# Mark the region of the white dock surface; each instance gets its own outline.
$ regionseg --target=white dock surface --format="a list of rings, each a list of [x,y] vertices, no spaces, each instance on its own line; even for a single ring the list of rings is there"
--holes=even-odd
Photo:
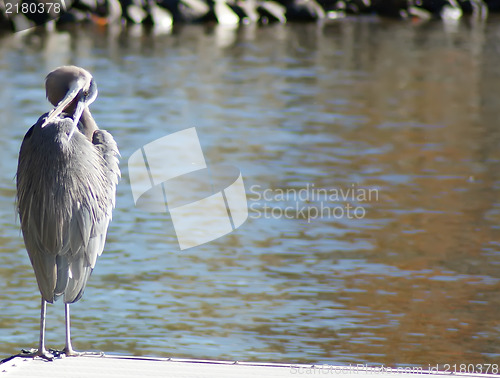
[[[0,378],[7,377],[13,377],[84,378],[100,377],[107,378],[150,378],[161,377],[192,378],[196,377],[219,378],[248,378],[308,377],[314,376],[331,377],[386,378],[409,378],[413,376],[445,378],[450,376],[500,378],[500,375],[472,374],[454,374],[439,372],[430,372],[423,371],[410,373],[391,371],[377,372],[370,368],[365,370],[361,367],[353,367],[326,365],[296,365],[219,361],[168,359],[140,357],[110,356],[80,356],[59,358],[52,361],[20,357],[14,358],[0,365]]]

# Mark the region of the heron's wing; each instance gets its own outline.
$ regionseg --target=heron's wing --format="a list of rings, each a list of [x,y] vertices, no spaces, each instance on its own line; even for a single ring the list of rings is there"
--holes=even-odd
[[[25,245],[32,265],[34,269],[38,285],[43,298],[51,303],[54,299],[54,292],[57,278],[56,255],[64,249],[60,231],[61,223],[54,214],[60,212],[61,208],[55,205],[55,197],[51,190],[46,186],[50,180],[45,173],[42,168],[50,158],[50,150],[43,154],[39,153],[45,148],[39,142],[36,129],[44,120],[47,114],[45,114],[29,129],[24,138],[20,149],[17,175],[17,203]]]
[[[116,186],[120,176],[119,163],[118,159],[119,153],[116,143],[111,135],[103,130],[95,130],[92,142],[99,156],[103,181],[99,187],[104,191],[100,196],[92,197],[98,200],[91,209],[79,203],[74,209],[69,232],[70,237],[69,268],[68,283],[64,295],[64,302],[69,303],[77,301],[83,293],[87,280],[95,266],[97,258],[103,253],[108,227],[112,217],[112,210],[115,204]],[[81,256],[72,260],[71,256]],[[99,211],[95,211],[98,206]]]
[[[116,186],[121,176],[118,158],[120,155],[117,145],[111,134],[104,130],[96,130],[93,135],[92,142],[104,160],[104,168],[107,180],[107,188],[112,199],[112,208],[115,204],[115,198]],[[111,218],[111,207],[110,210],[109,208]]]
[[[38,230],[38,224],[35,224],[35,218],[29,214],[38,211],[32,202],[27,204],[20,204],[20,210],[21,224],[26,248],[32,265],[34,270],[38,286],[43,298],[49,302],[53,302],[54,298],[54,291],[56,284],[57,277],[56,264],[56,254],[46,248],[41,241],[42,239]]]

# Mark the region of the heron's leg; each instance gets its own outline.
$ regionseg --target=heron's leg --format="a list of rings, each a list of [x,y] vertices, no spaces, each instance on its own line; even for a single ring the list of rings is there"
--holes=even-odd
[[[41,302],[40,325],[40,332],[39,347],[37,351],[33,356],[37,356],[48,359],[52,359],[53,355],[46,350],[45,347],[45,335],[46,313],[46,301],[45,301],[42,296]]]
[[[66,331],[66,344],[64,349],[63,352],[66,356],[74,356],[91,355],[95,355],[102,356],[105,354],[102,352],[79,352],[75,351],[72,347],[71,341],[70,326],[70,318],[69,303],[65,303],[65,309]]]
[[[65,347],[63,351],[68,356],[76,356],[80,354],[72,348],[71,340],[70,327],[70,318],[69,303],[65,303],[65,318],[66,336],[66,340]]]

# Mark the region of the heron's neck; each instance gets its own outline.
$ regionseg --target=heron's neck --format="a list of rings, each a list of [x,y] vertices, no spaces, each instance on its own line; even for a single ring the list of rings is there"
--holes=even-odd
[[[94,131],[98,129],[98,127],[91,114],[88,108],[89,107],[85,107],[84,112],[83,110],[80,120],[79,129],[91,142],[93,135]]]

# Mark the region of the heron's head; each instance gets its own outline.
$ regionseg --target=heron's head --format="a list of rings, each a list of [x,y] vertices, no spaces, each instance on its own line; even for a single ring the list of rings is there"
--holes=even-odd
[[[74,66],[63,66],[54,70],[47,75],[45,85],[47,98],[55,107],[49,114],[42,126],[43,127],[56,118],[63,112],[71,116],[76,127],[85,108],[89,106],[96,98],[98,93],[96,84],[92,76],[89,72],[82,68]]]

